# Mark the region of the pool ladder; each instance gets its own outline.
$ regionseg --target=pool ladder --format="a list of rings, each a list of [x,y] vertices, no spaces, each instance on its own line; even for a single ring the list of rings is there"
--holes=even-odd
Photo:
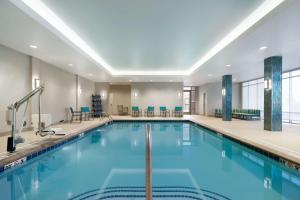
[[[152,172],[151,155],[151,126],[150,124],[146,124],[146,159],[146,200],[152,200]]]

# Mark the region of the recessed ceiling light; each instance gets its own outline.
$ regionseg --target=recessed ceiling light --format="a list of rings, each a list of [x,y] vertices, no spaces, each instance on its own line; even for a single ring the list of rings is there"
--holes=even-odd
[[[67,65],[69,66],[73,66],[73,64],[71,63],[69,64]]]
[[[150,80],[151,83],[153,80]]]
[[[213,76],[211,75],[213,74],[208,74],[209,77]]]
[[[29,47],[33,49],[37,49],[38,47],[35,45],[30,45]]]
[[[173,82],[173,80],[169,80],[169,82]]]
[[[20,1],[16,0],[11,0],[15,5],[22,9],[29,14],[32,12],[24,8],[24,6],[19,2],[23,2],[25,4],[46,21],[65,37],[70,40],[73,44],[79,48],[99,65],[103,67],[113,75],[189,75],[204,64],[227,46],[265,16],[278,6],[286,0],[266,0],[262,3],[248,16],[243,20],[232,30],[214,46],[207,52],[192,66],[186,70],[162,71],[130,71],[126,70],[122,71],[113,69],[97,52],[93,49],[74,31],[61,19],[50,9],[42,1],[24,0]]]
[[[229,64],[227,64],[226,67],[231,67],[231,65]]]
[[[264,50],[268,48],[267,46],[263,46],[258,49],[260,50]]]
[[[93,74],[91,73],[89,73],[88,76],[93,76]]]
[[[129,80],[129,82],[132,82],[132,80]]]

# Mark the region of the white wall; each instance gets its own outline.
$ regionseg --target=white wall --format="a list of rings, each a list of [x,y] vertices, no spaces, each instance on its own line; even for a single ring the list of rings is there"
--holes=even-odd
[[[199,86],[199,104],[198,108],[199,110],[199,114],[204,115],[203,108],[203,93],[206,93],[206,100],[207,104],[206,109],[206,115],[209,116],[213,116],[216,108],[222,108],[222,97],[221,93],[222,87],[222,83],[220,82],[216,82],[214,83],[210,83]],[[232,108],[241,108],[241,88],[239,83],[234,83],[232,89]]]
[[[109,90],[109,113],[112,114],[116,115],[119,114],[118,111],[118,105],[123,105],[124,107],[128,107],[129,111],[130,110],[131,104],[131,86],[129,85],[110,85]]]
[[[36,58],[32,58],[32,66],[33,76],[41,78],[40,79],[41,84],[44,84],[45,88],[41,98],[42,100],[41,104],[42,106],[41,110],[43,114],[51,114],[52,118],[52,123],[56,123],[62,120],[67,120],[69,113],[69,108],[71,105],[74,109],[76,105],[76,76],[73,74],[62,70],[56,67],[42,61]],[[33,114],[37,114],[37,104],[32,105]]]
[[[70,105],[74,108],[76,107],[76,98],[79,106],[91,106],[91,95],[95,93],[95,83],[82,77],[78,77],[78,86],[80,86],[82,91],[81,95],[76,96],[78,90],[76,82],[76,75],[63,70],[37,59],[0,45],[0,127],[0,133],[9,132],[11,128],[10,126],[6,125],[5,119],[7,106],[22,98],[34,88],[34,80],[38,78],[45,85],[45,89],[42,95],[42,113],[47,114],[51,114],[53,124],[62,120],[68,120],[69,110]],[[26,115],[27,128],[31,127],[31,114],[37,113],[37,95],[32,100]],[[25,105],[23,105],[20,109],[17,116],[18,122],[20,122]]]
[[[7,106],[22,98],[24,96],[31,90],[30,84],[31,80],[30,61],[29,57],[23,54],[17,52],[4,46],[0,45],[0,94],[1,92],[0,99],[0,132],[6,132],[10,131],[10,126],[6,125],[5,117],[6,115]],[[18,111],[17,119],[20,119],[23,114],[24,106]],[[30,116],[27,112],[26,120],[30,125]]]
[[[183,83],[152,83],[146,82],[148,83],[134,83],[132,84],[131,93],[131,105],[134,106],[138,106],[143,110],[147,108],[147,106],[155,106],[155,114],[158,115],[159,113],[159,106],[167,106],[168,109],[173,110],[175,106],[182,106],[183,104],[182,93],[183,87]],[[180,96],[178,96],[178,93],[180,93]],[[137,94],[137,96],[134,95]]]
[[[87,106],[91,108],[92,106],[91,98],[92,94],[95,94],[95,84],[94,82],[79,76],[78,77],[78,86],[81,90],[81,94],[78,94],[78,109],[80,109],[80,107],[85,107]]]

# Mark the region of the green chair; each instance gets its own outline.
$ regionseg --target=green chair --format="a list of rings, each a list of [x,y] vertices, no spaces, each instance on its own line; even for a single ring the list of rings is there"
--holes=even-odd
[[[84,116],[85,120],[90,120],[90,118],[94,119],[94,115],[93,112],[91,112],[89,107],[81,107],[81,111],[83,116]]]
[[[148,117],[154,117],[154,106],[148,106],[144,113],[146,113],[144,114]]]
[[[132,106],[132,117],[139,117],[141,115],[141,111],[138,106]]]
[[[222,117],[222,109],[218,108],[220,109],[215,109],[215,117],[219,117],[218,118]]]
[[[175,106],[175,108],[173,112],[173,116],[178,117],[182,117],[183,115],[183,111],[182,106]]]
[[[169,116],[170,118],[170,112],[167,108],[166,106],[160,106],[160,115],[161,117],[165,117]]]

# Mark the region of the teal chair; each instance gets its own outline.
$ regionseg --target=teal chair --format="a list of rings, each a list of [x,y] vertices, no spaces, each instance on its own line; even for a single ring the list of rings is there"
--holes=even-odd
[[[89,107],[81,107],[81,112],[83,117],[84,115],[85,120],[90,120],[91,117],[94,121],[94,116],[93,112],[91,112]]]
[[[182,117],[183,115],[183,111],[182,106],[175,106],[175,108],[173,112],[173,115],[176,117]]]
[[[170,112],[167,108],[166,106],[160,106],[160,115],[161,117],[165,117],[169,116],[170,118]]]
[[[141,115],[141,111],[138,106],[132,106],[132,114],[131,112],[132,116],[133,117],[139,117]]]
[[[146,110],[145,111],[145,115],[148,117],[154,117],[154,106],[148,106]]]

